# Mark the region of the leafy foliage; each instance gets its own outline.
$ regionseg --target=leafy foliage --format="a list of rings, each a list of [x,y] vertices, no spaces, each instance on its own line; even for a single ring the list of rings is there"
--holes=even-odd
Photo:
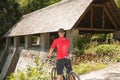
[[[96,50],[97,55],[99,55],[100,60],[103,62],[108,63],[115,62],[119,62],[120,60],[120,46],[115,45],[111,45],[103,44],[105,45],[100,45],[96,47],[95,52]]]
[[[116,62],[120,62],[120,53],[115,59]]]
[[[42,8],[48,6],[57,2],[62,1],[60,0],[0,0],[0,38],[1,40],[1,36],[11,28],[15,23],[19,21],[20,17],[25,14],[29,13]]]
[[[76,44],[78,49],[81,51],[82,51],[88,48],[88,44],[87,40],[86,40],[82,38],[77,40],[77,44]]]
[[[27,71],[25,72],[19,70],[15,73],[13,73],[9,76],[8,76],[6,80],[49,80],[50,79],[50,75],[48,71],[50,70],[48,68],[44,68],[44,64],[43,66],[39,66],[40,57],[41,56],[37,55],[34,62],[35,62],[36,66],[29,66],[31,65],[27,66],[25,67],[27,67]],[[47,66],[46,65],[46,67],[47,67]]]
[[[83,52],[79,51],[74,51],[74,56],[75,56],[73,60],[73,63],[76,64],[83,62],[91,61],[103,63],[107,64],[112,63],[119,62],[120,60],[120,46],[119,45],[111,44],[101,44],[103,45],[91,46],[93,47],[89,46],[86,50],[85,48]]]
[[[18,21],[17,20],[21,17],[21,15],[18,10],[18,5],[16,1],[17,0],[1,0],[0,3],[0,37],[14,24]]]
[[[104,34],[94,34],[94,37],[93,35],[91,39],[105,39],[106,37],[106,35]]]
[[[34,61],[34,62],[38,67],[39,65],[40,55],[38,53],[38,57],[37,55]]]
[[[102,44],[104,45],[100,45],[96,47],[95,51],[100,54],[106,55],[115,54],[120,54],[120,48],[114,45]]]
[[[114,0],[117,6],[120,8],[120,0]]]
[[[102,63],[80,63],[79,65],[75,65],[73,66],[73,70],[79,75],[87,73],[93,71],[99,70],[106,67],[106,65]]]
[[[17,1],[19,5],[19,9],[20,9],[22,13],[30,13],[31,12],[39,9],[50,5],[60,1],[62,0],[19,0]]]
[[[21,72],[23,71],[18,71],[17,73],[13,73],[9,76],[8,76],[6,80],[49,80],[49,76],[50,77],[48,73],[43,71],[42,67],[41,69],[39,69],[35,67],[29,66],[27,72],[28,73]]]

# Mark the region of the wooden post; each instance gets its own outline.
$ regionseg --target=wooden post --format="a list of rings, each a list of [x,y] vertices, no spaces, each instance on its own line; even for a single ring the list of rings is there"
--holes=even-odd
[[[66,31],[66,36],[70,41],[71,42],[70,47],[70,51],[74,51],[74,46],[77,39],[79,35],[79,30],[76,29],[72,30]]]
[[[105,12],[108,16],[110,20],[113,24],[115,28],[116,29],[117,29],[117,25],[111,16],[109,12],[105,6],[104,9]]]
[[[6,39],[6,46],[10,45],[11,43],[11,39],[12,38],[8,37]]]
[[[32,46],[32,36],[25,36],[25,47],[27,48]]]
[[[40,35],[39,37],[38,35],[36,44],[39,45],[40,45]]]
[[[120,39],[120,31],[116,31],[113,33],[113,37],[115,44],[120,44],[119,37]]]
[[[50,35],[51,34],[47,33],[45,35],[45,48],[48,49],[50,48]]]
[[[41,49],[42,51],[46,51],[44,50],[49,49],[50,45],[50,37],[49,33],[45,33],[41,34],[41,39],[40,37],[41,41],[40,39],[41,43],[40,41]]]
[[[20,38],[18,37],[14,37],[14,45],[15,47],[19,45],[20,43]]]
[[[41,41],[40,46],[41,44],[41,50],[43,50],[44,52],[45,48],[45,40],[44,42],[45,38],[44,34],[41,34]]]
[[[104,30],[105,26],[105,15],[104,8],[103,6],[102,17],[102,27]]]
[[[93,6],[91,6],[91,14],[90,23],[90,27],[93,28]]]

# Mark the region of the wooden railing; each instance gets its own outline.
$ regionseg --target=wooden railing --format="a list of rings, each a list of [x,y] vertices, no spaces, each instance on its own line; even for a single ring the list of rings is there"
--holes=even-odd
[[[1,71],[5,63],[9,53],[8,54],[9,49],[8,51],[8,46],[6,46],[4,50],[1,54],[0,59],[0,74],[1,72]]]
[[[12,47],[7,47],[5,50],[3,58],[1,61],[0,65],[1,69],[0,67],[1,71],[0,76],[0,80],[5,80],[5,78],[13,72],[14,72],[15,69],[18,61],[19,59],[20,51],[19,53],[19,48],[18,47],[14,47],[10,48]]]
[[[12,54],[14,54],[11,60],[11,62],[7,71],[5,77],[9,76],[10,74],[14,72],[19,59],[20,54],[19,49],[19,47],[16,47],[15,52]]]
[[[5,49],[5,46],[0,44],[0,58],[2,54],[4,49]]]

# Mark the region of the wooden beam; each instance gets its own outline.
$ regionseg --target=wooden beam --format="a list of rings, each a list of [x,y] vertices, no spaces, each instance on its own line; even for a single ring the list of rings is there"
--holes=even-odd
[[[15,47],[19,45],[20,45],[20,37],[16,36],[18,37],[14,37],[14,45]]]
[[[75,23],[74,28],[78,26],[82,19],[83,19],[85,15],[88,11],[89,10],[90,10],[92,3],[87,7],[87,8],[83,14],[81,16],[77,22]]]
[[[112,32],[116,30],[114,29],[104,29],[92,28],[79,28],[77,29],[81,30],[85,31],[83,30],[88,31],[107,31],[105,32],[109,31]]]
[[[104,10],[113,24],[115,28],[116,29],[117,29],[117,25],[113,19],[112,20],[111,14],[110,16],[108,9],[107,11],[106,7],[104,7]]]
[[[11,43],[11,37],[7,37],[6,40],[6,46],[10,45]]]
[[[106,7],[107,9],[110,13],[117,24],[117,29],[119,25],[120,26],[119,21],[120,17],[119,19],[120,14],[116,14],[119,16],[117,18],[114,13],[111,9],[110,4],[111,6],[111,3],[107,3]],[[110,1],[113,2],[115,1]],[[115,7],[114,6],[114,8],[115,8]]]
[[[102,17],[102,27],[104,30],[105,26],[105,15],[104,8],[103,6]]]
[[[97,7],[103,7],[103,5],[97,4],[92,4],[92,6]]]
[[[93,6],[91,6],[91,12],[90,23],[90,27],[93,28]]]

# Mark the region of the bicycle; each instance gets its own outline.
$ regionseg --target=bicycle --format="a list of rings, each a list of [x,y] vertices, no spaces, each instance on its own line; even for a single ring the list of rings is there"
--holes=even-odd
[[[76,74],[76,73],[72,71],[68,73],[66,68],[65,70],[64,68],[63,73],[63,78],[62,76],[63,79],[61,80],[80,80],[80,79]],[[51,78],[52,80],[56,80],[57,78],[57,74],[56,65],[52,68],[51,73]],[[70,60],[70,58],[66,58],[67,60],[67,66],[69,66],[69,64],[68,64]]]

